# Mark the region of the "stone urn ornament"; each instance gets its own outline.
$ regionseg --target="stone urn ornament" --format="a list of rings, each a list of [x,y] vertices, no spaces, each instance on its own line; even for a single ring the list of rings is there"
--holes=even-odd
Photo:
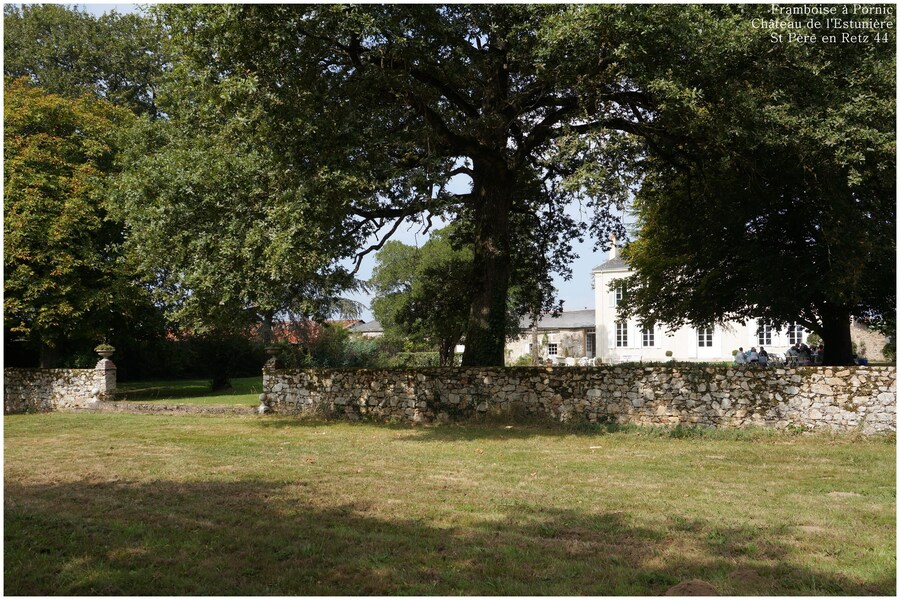
[[[103,343],[99,345],[94,348],[94,351],[102,358],[107,359],[111,357],[115,351],[115,348],[111,345]]]
[[[281,367],[278,358],[282,350],[282,347],[277,345],[269,345],[264,348],[266,353],[270,358],[266,362],[265,367],[276,369]]]

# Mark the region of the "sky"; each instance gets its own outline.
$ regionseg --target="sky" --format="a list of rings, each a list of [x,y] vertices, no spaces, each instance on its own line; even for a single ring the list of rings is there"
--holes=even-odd
[[[564,302],[563,306],[564,310],[577,310],[594,307],[594,296],[591,273],[592,269],[606,260],[607,254],[603,252],[593,252],[594,239],[586,238],[583,244],[574,241],[573,248],[578,257],[572,264],[572,278],[568,281],[564,281],[558,276],[553,279],[558,292],[558,297]],[[421,234],[421,225],[408,225],[403,224],[392,238],[410,245],[421,246],[429,237]],[[78,3],[81,8],[97,16],[113,10],[121,13],[136,12],[139,6],[135,4],[100,4]],[[367,294],[356,294],[349,297],[364,305],[360,318],[366,322],[373,319],[370,307],[372,296]],[[374,253],[370,253],[362,262],[357,277],[364,280],[370,277],[375,264]],[[374,243],[374,237],[369,243]]]

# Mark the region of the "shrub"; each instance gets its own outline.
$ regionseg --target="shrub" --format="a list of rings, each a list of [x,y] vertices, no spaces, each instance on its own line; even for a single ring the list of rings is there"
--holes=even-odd
[[[531,355],[522,355],[517,358],[512,364],[511,366],[531,366]]]
[[[436,367],[440,365],[440,358],[438,352],[401,352],[388,359],[387,366],[392,367],[414,368],[421,367]]]

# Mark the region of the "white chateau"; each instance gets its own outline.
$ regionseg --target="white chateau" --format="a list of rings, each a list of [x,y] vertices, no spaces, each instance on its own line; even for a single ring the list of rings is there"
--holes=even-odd
[[[703,328],[684,327],[669,333],[664,325],[645,327],[636,319],[623,320],[618,316],[617,304],[621,297],[621,290],[617,290],[613,282],[631,275],[629,268],[618,255],[617,249],[614,244],[608,260],[592,270],[595,295],[595,307],[596,355],[605,363],[663,361],[673,359],[681,361],[732,361],[734,350],[765,347],[769,354],[782,354],[796,342],[806,342],[809,333],[797,324],[780,331],[751,319],[745,324],[734,322]],[[667,357],[666,351],[673,353]]]
[[[683,327],[670,333],[664,325],[645,327],[636,319],[621,319],[616,308],[622,293],[613,283],[633,273],[618,255],[618,250],[614,244],[607,261],[594,268],[592,274],[596,308],[563,312],[557,316],[545,315],[537,325],[537,332],[533,332],[526,318],[521,323],[522,335],[506,344],[506,364],[512,364],[522,357],[530,354],[531,346],[537,341],[540,356],[557,364],[594,364],[599,357],[601,363],[684,361],[711,362],[732,361],[734,350],[765,347],[770,356],[784,354],[788,348],[798,342],[808,342],[809,332],[796,324],[780,331],[753,319],[744,324],[734,322],[703,328]],[[883,361],[882,349],[886,341],[882,335],[868,330],[857,322],[851,325],[851,338],[856,343],[860,355]]]

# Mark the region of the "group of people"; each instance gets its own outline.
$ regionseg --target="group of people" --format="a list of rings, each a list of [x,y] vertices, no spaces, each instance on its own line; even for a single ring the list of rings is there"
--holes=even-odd
[[[756,364],[766,366],[769,361],[769,355],[765,348],[761,346],[758,352],[755,346],[745,352],[742,347],[740,347],[734,357],[734,364]]]
[[[809,364],[822,364],[824,355],[824,345],[820,344],[815,348],[811,348],[804,343],[798,342],[787,350],[785,354],[787,362],[797,363],[798,362]]]
[[[798,341],[785,352],[785,362],[789,364],[821,364],[824,356],[824,345],[820,344],[815,348],[811,348],[804,343]],[[734,364],[757,364],[763,366],[769,365],[770,357],[765,348],[761,346],[758,352],[755,346],[745,352],[743,347],[739,347],[734,357]]]

